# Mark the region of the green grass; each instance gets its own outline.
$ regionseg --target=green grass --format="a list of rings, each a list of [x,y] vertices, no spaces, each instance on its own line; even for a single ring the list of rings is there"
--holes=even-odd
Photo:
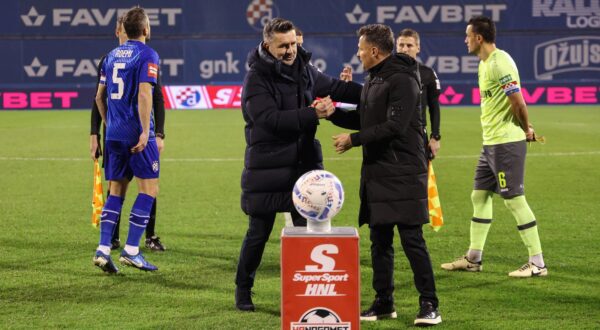
[[[91,208],[92,162],[88,158],[89,111],[0,112],[0,328],[115,328],[280,329],[279,234],[284,222],[279,216],[257,275],[254,300],[258,309],[256,313],[244,314],[233,309],[234,275],[241,242],[248,223],[239,206],[243,149],[243,120],[239,111],[172,111],[167,114],[167,139],[162,163],[157,232],[169,249],[165,254],[148,254],[148,259],[161,267],[158,273],[143,273],[127,267],[120,276],[105,276],[90,263],[98,240],[98,231],[90,225]],[[438,265],[464,253],[468,243],[472,178],[481,142],[478,108],[447,108],[443,110],[442,149],[435,166],[446,224],[438,234],[426,229],[426,236],[434,267],[444,328],[453,329],[579,329],[600,327],[599,223],[600,169],[600,107],[530,107],[530,116],[538,132],[547,135],[547,145],[531,144],[527,161],[526,189],[529,202],[539,222],[539,230],[549,271],[548,278],[513,280],[505,275],[527,261],[527,254],[516,229],[516,222],[497,198],[493,225],[486,247],[485,266],[483,273],[444,273]],[[318,129],[326,157],[325,166],[343,181],[347,194],[345,207],[334,221],[334,226],[357,226],[360,149],[339,156],[333,153],[329,137],[341,130],[324,121]],[[417,309],[417,297],[409,267],[396,238],[396,301],[399,319],[362,324],[362,329],[396,329],[411,325]],[[361,227],[361,306],[366,309],[372,300],[368,229]],[[123,208],[128,212],[132,201],[130,197]],[[133,185],[129,197],[137,192]]]

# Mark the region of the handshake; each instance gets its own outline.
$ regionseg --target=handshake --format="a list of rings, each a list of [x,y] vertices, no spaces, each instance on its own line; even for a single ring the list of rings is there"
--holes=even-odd
[[[314,100],[311,105],[311,107],[315,108],[317,116],[320,119],[329,117],[335,110],[335,107],[332,100],[331,100],[330,96],[327,96],[327,97]]]

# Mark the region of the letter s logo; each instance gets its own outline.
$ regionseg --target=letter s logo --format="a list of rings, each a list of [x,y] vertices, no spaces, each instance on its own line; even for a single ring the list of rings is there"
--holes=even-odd
[[[332,244],[322,244],[314,247],[311,253],[311,260],[319,264],[320,265],[306,265],[304,270],[314,272],[318,271],[322,272],[331,271],[335,269],[335,260],[327,255],[325,254],[338,254],[339,250],[337,246]]]

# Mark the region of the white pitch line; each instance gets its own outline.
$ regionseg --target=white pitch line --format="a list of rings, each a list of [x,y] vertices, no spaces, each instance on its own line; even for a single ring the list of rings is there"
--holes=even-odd
[[[88,158],[73,158],[67,157],[63,158],[57,157],[10,157],[0,156],[0,161],[75,161],[79,162],[92,160]],[[164,162],[243,162],[243,158],[167,158],[160,160]],[[600,155],[600,150],[595,151],[577,152],[561,152],[539,153],[528,153],[526,157],[567,157],[593,155]],[[479,158],[479,155],[449,155],[445,156],[438,156],[437,159],[464,159]],[[363,159],[360,157],[329,157],[324,159],[327,161],[359,161]]]

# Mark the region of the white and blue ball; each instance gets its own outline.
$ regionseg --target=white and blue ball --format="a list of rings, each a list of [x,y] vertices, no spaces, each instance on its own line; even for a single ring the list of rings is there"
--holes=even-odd
[[[338,178],[333,174],[324,170],[313,170],[302,175],[296,182],[293,189],[292,198],[296,209],[301,215],[307,219],[319,222],[323,222],[328,221],[336,215],[341,210],[344,200],[344,192],[342,184]]]

